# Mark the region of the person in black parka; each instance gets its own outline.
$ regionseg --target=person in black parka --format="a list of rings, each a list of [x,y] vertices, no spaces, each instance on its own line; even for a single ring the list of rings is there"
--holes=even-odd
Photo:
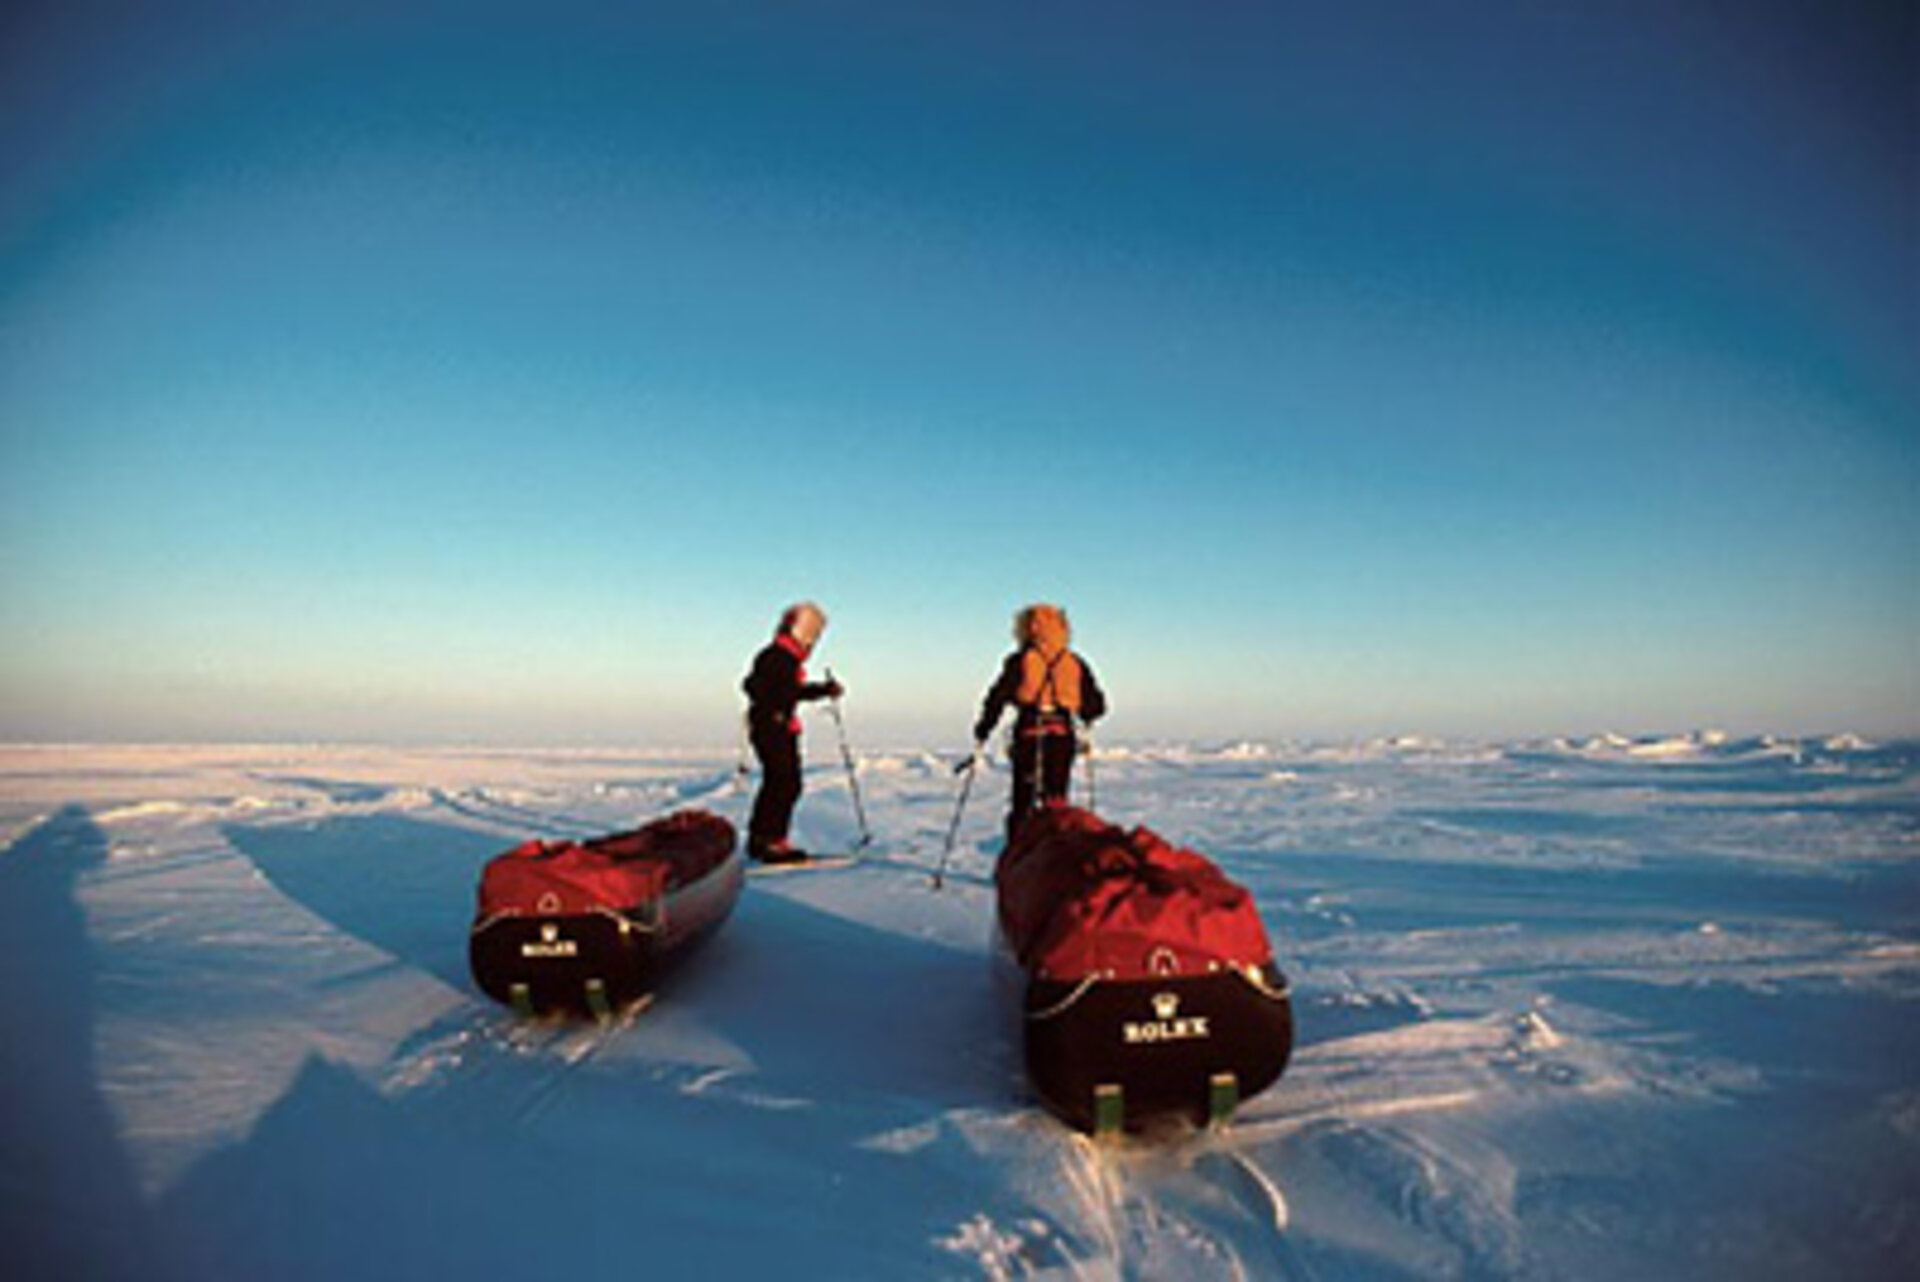
[[[817,604],[801,601],[783,612],[774,639],[758,653],[741,685],[749,700],[747,715],[749,739],[763,771],[748,827],[748,854],[765,863],[804,862],[809,855],[791,844],[789,834],[792,815],[803,789],[798,706],[801,702],[840,697],[844,688],[836,681],[808,682],[804,665],[825,628],[827,619]]]
[[[1106,698],[1087,661],[1070,648],[1071,630],[1065,611],[1057,605],[1035,604],[1018,612],[1013,631],[1018,648],[1006,657],[998,677],[987,693],[973,733],[977,744],[987,741],[1009,703],[1017,709],[1010,754],[1013,771],[1012,793],[1006,828],[1009,844],[1027,815],[1039,806],[1066,802],[1073,764],[1080,745],[1079,726],[1092,724],[1107,712]]]

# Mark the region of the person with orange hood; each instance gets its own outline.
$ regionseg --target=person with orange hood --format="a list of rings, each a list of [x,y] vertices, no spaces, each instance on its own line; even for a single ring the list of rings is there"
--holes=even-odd
[[[973,735],[977,744],[989,739],[1009,703],[1017,708],[1010,754],[1014,774],[1006,838],[1011,842],[1025,816],[1041,805],[1065,802],[1068,795],[1073,763],[1079,748],[1078,725],[1093,723],[1107,712],[1106,699],[1089,664],[1070,648],[1071,628],[1064,608],[1044,603],[1029,606],[1016,613],[1013,631],[1017,649],[1006,657],[999,676],[986,695]]]
[[[798,706],[801,702],[839,697],[844,688],[836,681],[808,682],[804,665],[826,626],[826,616],[818,605],[805,600],[789,607],[781,616],[774,639],[759,652],[741,685],[749,700],[747,716],[749,739],[762,768],[761,780],[748,824],[748,854],[763,863],[805,862],[810,856],[789,841],[790,820],[803,789]]]

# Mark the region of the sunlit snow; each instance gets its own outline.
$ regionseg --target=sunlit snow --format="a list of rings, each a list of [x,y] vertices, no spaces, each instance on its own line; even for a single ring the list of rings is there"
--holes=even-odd
[[[1136,745],[1104,751],[1077,779],[1078,799],[1208,853],[1255,892],[1295,991],[1300,1043],[1289,1073],[1223,1130],[1097,1144],[1065,1130],[1024,1097],[1012,1028],[989,980],[990,878],[1007,779],[1000,767],[974,789],[942,891],[931,886],[959,794],[951,759],[921,750],[861,753],[858,776],[877,854],[854,869],[752,881],[728,927],[639,1014],[610,1028],[525,1026],[477,993],[466,974],[465,940],[479,865],[523,837],[592,835],[696,804],[742,819],[750,789],[720,754],[253,748],[0,748],[0,973],[14,1008],[0,1055],[10,1276],[217,1279],[661,1276],[1010,1277],[1902,1277],[1920,1272],[1920,748],[1698,734],[1504,744]],[[855,837],[845,770],[818,741],[796,836],[824,851]]]

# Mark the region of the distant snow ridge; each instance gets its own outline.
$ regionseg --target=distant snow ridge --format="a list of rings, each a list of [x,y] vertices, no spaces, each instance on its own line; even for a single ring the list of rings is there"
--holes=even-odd
[[[1632,743],[1625,749],[1628,755],[1640,758],[1663,759],[1697,756],[1705,749],[1723,745],[1726,737],[1715,732],[1703,734],[1686,735],[1662,739]]]
[[[862,775],[904,775],[935,776],[951,771],[951,766],[944,764],[932,752],[897,753],[882,752],[870,754],[861,754],[856,757],[856,768]],[[834,768],[844,769],[843,765]]]
[[[1583,738],[1554,738],[1541,743],[1538,749],[1591,760],[1624,760],[1653,762],[1732,761],[1774,758],[1802,761],[1811,753],[1860,753],[1876,751],[1876,746],[1857,734],[1841,733],[1819,738],[1800,738],[1770,734],[1739,738],[1716,728],[1676,734],[1652,736],[1627,736],[1612,732]]]

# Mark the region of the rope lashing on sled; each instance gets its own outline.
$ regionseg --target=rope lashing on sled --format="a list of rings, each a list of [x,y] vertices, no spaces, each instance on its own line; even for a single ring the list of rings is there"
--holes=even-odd
[[[1075,987],[1058,1002],[1041,1010],[1027,1012],[1025,1018],[1031,1022],[1039,1022],[1059,1016],[1069,1010],[1096,984],[1110,977],[1110,973],[1095,973],[1083,977]]]
[[[1246,965],[1245,967],[1234,967],[1235,972],[1250,986],[1267,998],[1278,1001],[1287,1000],[1290,996],[1290,986],[1283,978],[1278,988],[1268,980],[1263,968]]]
[[[475,922],[470,929],[470,933],[480,933],[503,921],[562,915],[580,916],[599,915],[612,919],[623,934],[635,931],[645,934],[659,933],[664,924],[662,910],[658,905],[640,905],[650,911],[651,918],[639,916],[630,911],[625,912],[606,905],[587,905],[573,913],[563,914],[540,907],[533,910],[511,908],[497,912]]]

